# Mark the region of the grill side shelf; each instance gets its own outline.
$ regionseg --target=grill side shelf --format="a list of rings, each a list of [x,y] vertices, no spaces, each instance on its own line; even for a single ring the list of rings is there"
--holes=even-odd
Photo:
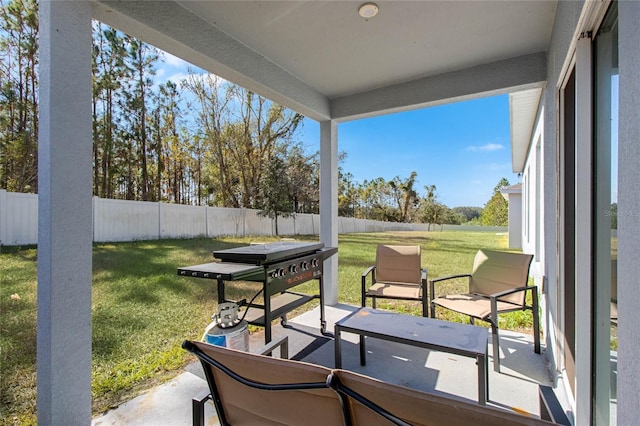
[[[265,277],[264,268],[253,264],[230,263],[220,262],[213,262],[204,264],[183,267],[177,268],[177,274],[183,276],[212,279],[233,280],[256,281],[263,281]]]

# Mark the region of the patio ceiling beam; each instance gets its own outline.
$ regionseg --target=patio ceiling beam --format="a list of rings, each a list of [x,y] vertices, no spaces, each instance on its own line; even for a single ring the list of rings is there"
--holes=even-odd
[[[155,46],[203,69],[294,110],[317,121],[329,119],[329,102],[328,98],[281,67],[173,1],[96,1],[93,18]]]
[[[331,103],[331,115],[334,120],[345,121],[413,109],[483,97],[543,87],[546,81],[546,51],[495,62],[466,69],[422,78],[369,91],[333,99]]]

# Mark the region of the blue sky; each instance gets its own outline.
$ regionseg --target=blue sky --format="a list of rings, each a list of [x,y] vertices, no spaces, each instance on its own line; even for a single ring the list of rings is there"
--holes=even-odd
[[[338,124],[338,150],[348,155],[342,166],[359,183],[380,177],[390,180],[397,176],[404,180],[409,177],[412,171],[417,171],[417,189],[420,195],[424,195],[424,185],[435,185],[438,200],[449,207],[466,206],[482,207],[490,198],[497,183],[504,177],[512,184],[518,183],[518,177],[511,170],[510,128],[509,119],[508,96],[503,95],[342,123]],[[165,63],[157,70],[156,82],[163,82],[169,79],[177,83],[187,76],[187,63],[169,54],[165,54]],[[309,153],[319,151],[319,123],[306,118],[297,136]]]
[[[438,200],[450,207],[463,206],[483,206],[490,198],[497,183],[503,176],[512,184],[517,183],[519,177],[511,171],[510,133],[508,95],[502,95],[348,122],[338,124],[338,150],[347,154],[343,169],[351,173],[356,181],[362,182],[380,177],[390,180],[397,176],[404,180],[413,172],[417,171],[418,190],[422,196],[426,185],[435,185]],[[318,149],[319,125],[311,120],[305,120],[302,132],[304,144],[310,149]]]

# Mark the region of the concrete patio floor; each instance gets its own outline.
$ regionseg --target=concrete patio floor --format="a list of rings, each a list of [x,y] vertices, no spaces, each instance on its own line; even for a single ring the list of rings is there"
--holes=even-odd
[[[477,401],[477,368],[473,359],[374,339],[367,339],[367,366],[359,366],[357,335],[343,333],[343,368],[393,383],[446,396],[468,400],[473,402]],[[538,384],[552,385],[543,346],[541,355],[533,353],[533,336],[501,330],[500,338],[501,360],[501,373],[496,373],[493,369],[491,341],[489,336],[489,392],[488,405],[539,416]],[[168,426],[191,425],[191,399],[208,389],[199,362],[188,366],[186,371],[172,380],[149,391],[93,420],[92,425],[97,426],[120,425],[139,425]],[[334,343],[330,341],[302,359],[307,362],[334,368]],[[319,328],[319,307],[287,321],[294,331],[290,333],[290,346],[295,348],[295,326]],[[358,308],[348,305],[326,307],[327,330],[332,332],[334,323]],[[208,425],[219,425],[213,404],[208,402],[205,413]],[[261,346],[264,342],[258,337],[252,339],[251,348]]]

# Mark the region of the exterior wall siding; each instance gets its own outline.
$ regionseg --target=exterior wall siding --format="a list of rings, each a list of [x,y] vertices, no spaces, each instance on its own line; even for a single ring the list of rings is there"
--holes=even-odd
[[[637,348],[640,344],[640,336],[635,325],[640,318],[638,306],[640,291],[635,283],[640,272],[640,264],[635,260],[640,249],[640,193],[637,188],[640,177],[638,162],[640,155],[638,110],[640,112],[640,53],[637,48],[640,42],[640,30],[636,24],[640,18],[640,3],[631,1],[619,1],[619,48],[620,68],[618,192],[619,198],[618,239],[618,315],[624,318],[618,329],[618,378],[617,389],[618,407],[617,411],[618,425],[634,424],[640,415],[640,398],[638,388],[640,377],[640,365],[637,361]],[[529,198],[530,227],[523,231],[523,251],[533,254],[536,216],[541,216],[539,255],[532,265],[532,274],[544,284],[542,298],[543,326],[547,348],[546,355],[550,362],[552,371],[556,371],[559,388],[568,388],[562,382],[559,361],[561,348],[555,343],[563,338],[556,333],[561,327],[559,272],[557,244],[558,240],[558,143],[560,132],[558,91],[573,54],[583,11],[589,5],[582,1],[558,3],[554,25],[547,54],[547,84],[543,92],[538,114],[540,118],[537,125],[544,127],[533,132],[525,170],[536,170],[536,162],[540,160],[542,199]],[[542,136],[540,158],[536,158],[537,134]],[[565,408],[576,409],[576,401],[565,400]],[[577,403],[584,405],[588,398],[583,395]],[[558,395],[562,400],[564,395],[559,389]],[[530,190],[536,186],[532,178]]]
[[[640,321],[640,287],[637,283],[640,272],[640,263],[637,255],[640,251],[640,192],[637,187],[640,180],[640,168],[638,164],[640,156],[640,52],[640,29],[638,25],[640,21],[640,2],[628,1],[620,1],[619,6],[619,68],[620,72],[619,89],[619,150],[618,259],[618,309],[621,320],[618,331],[619,344],[618,351],[618,425],[636,424],[640,416],[640,365],[637,352],[640,347],[640,336],[637,325]]]
[[[541,232],[544,237],[542,242],[541,261],[534,266],[544,278],[543,303],[545,307],[543,325],[545,332],[546,355],[550,363],[550,369],[558,374],[560,367],[559,363],[560,349],[555,343],[560,338],[557,333],[561,326],[559,306],[559,271],[557,251],[558,225],[558,178],[557,174],[558,162],[557,154],[558,150],[559,125],[558,116],[559,112],[558,89],[569,59],[572,42],[584,4],[581,0],[574,2],[558,2],[555,20],[547,56],[547,84],[544,88],[538,113],[545,124],[542,133],[542,150],[544,157],[542,168],[542,191],[543,197],[541,201],[542,227]],[[568,407],[573,407],[573,403],[568,401],[568,395],[560,391],[558,395]]]

